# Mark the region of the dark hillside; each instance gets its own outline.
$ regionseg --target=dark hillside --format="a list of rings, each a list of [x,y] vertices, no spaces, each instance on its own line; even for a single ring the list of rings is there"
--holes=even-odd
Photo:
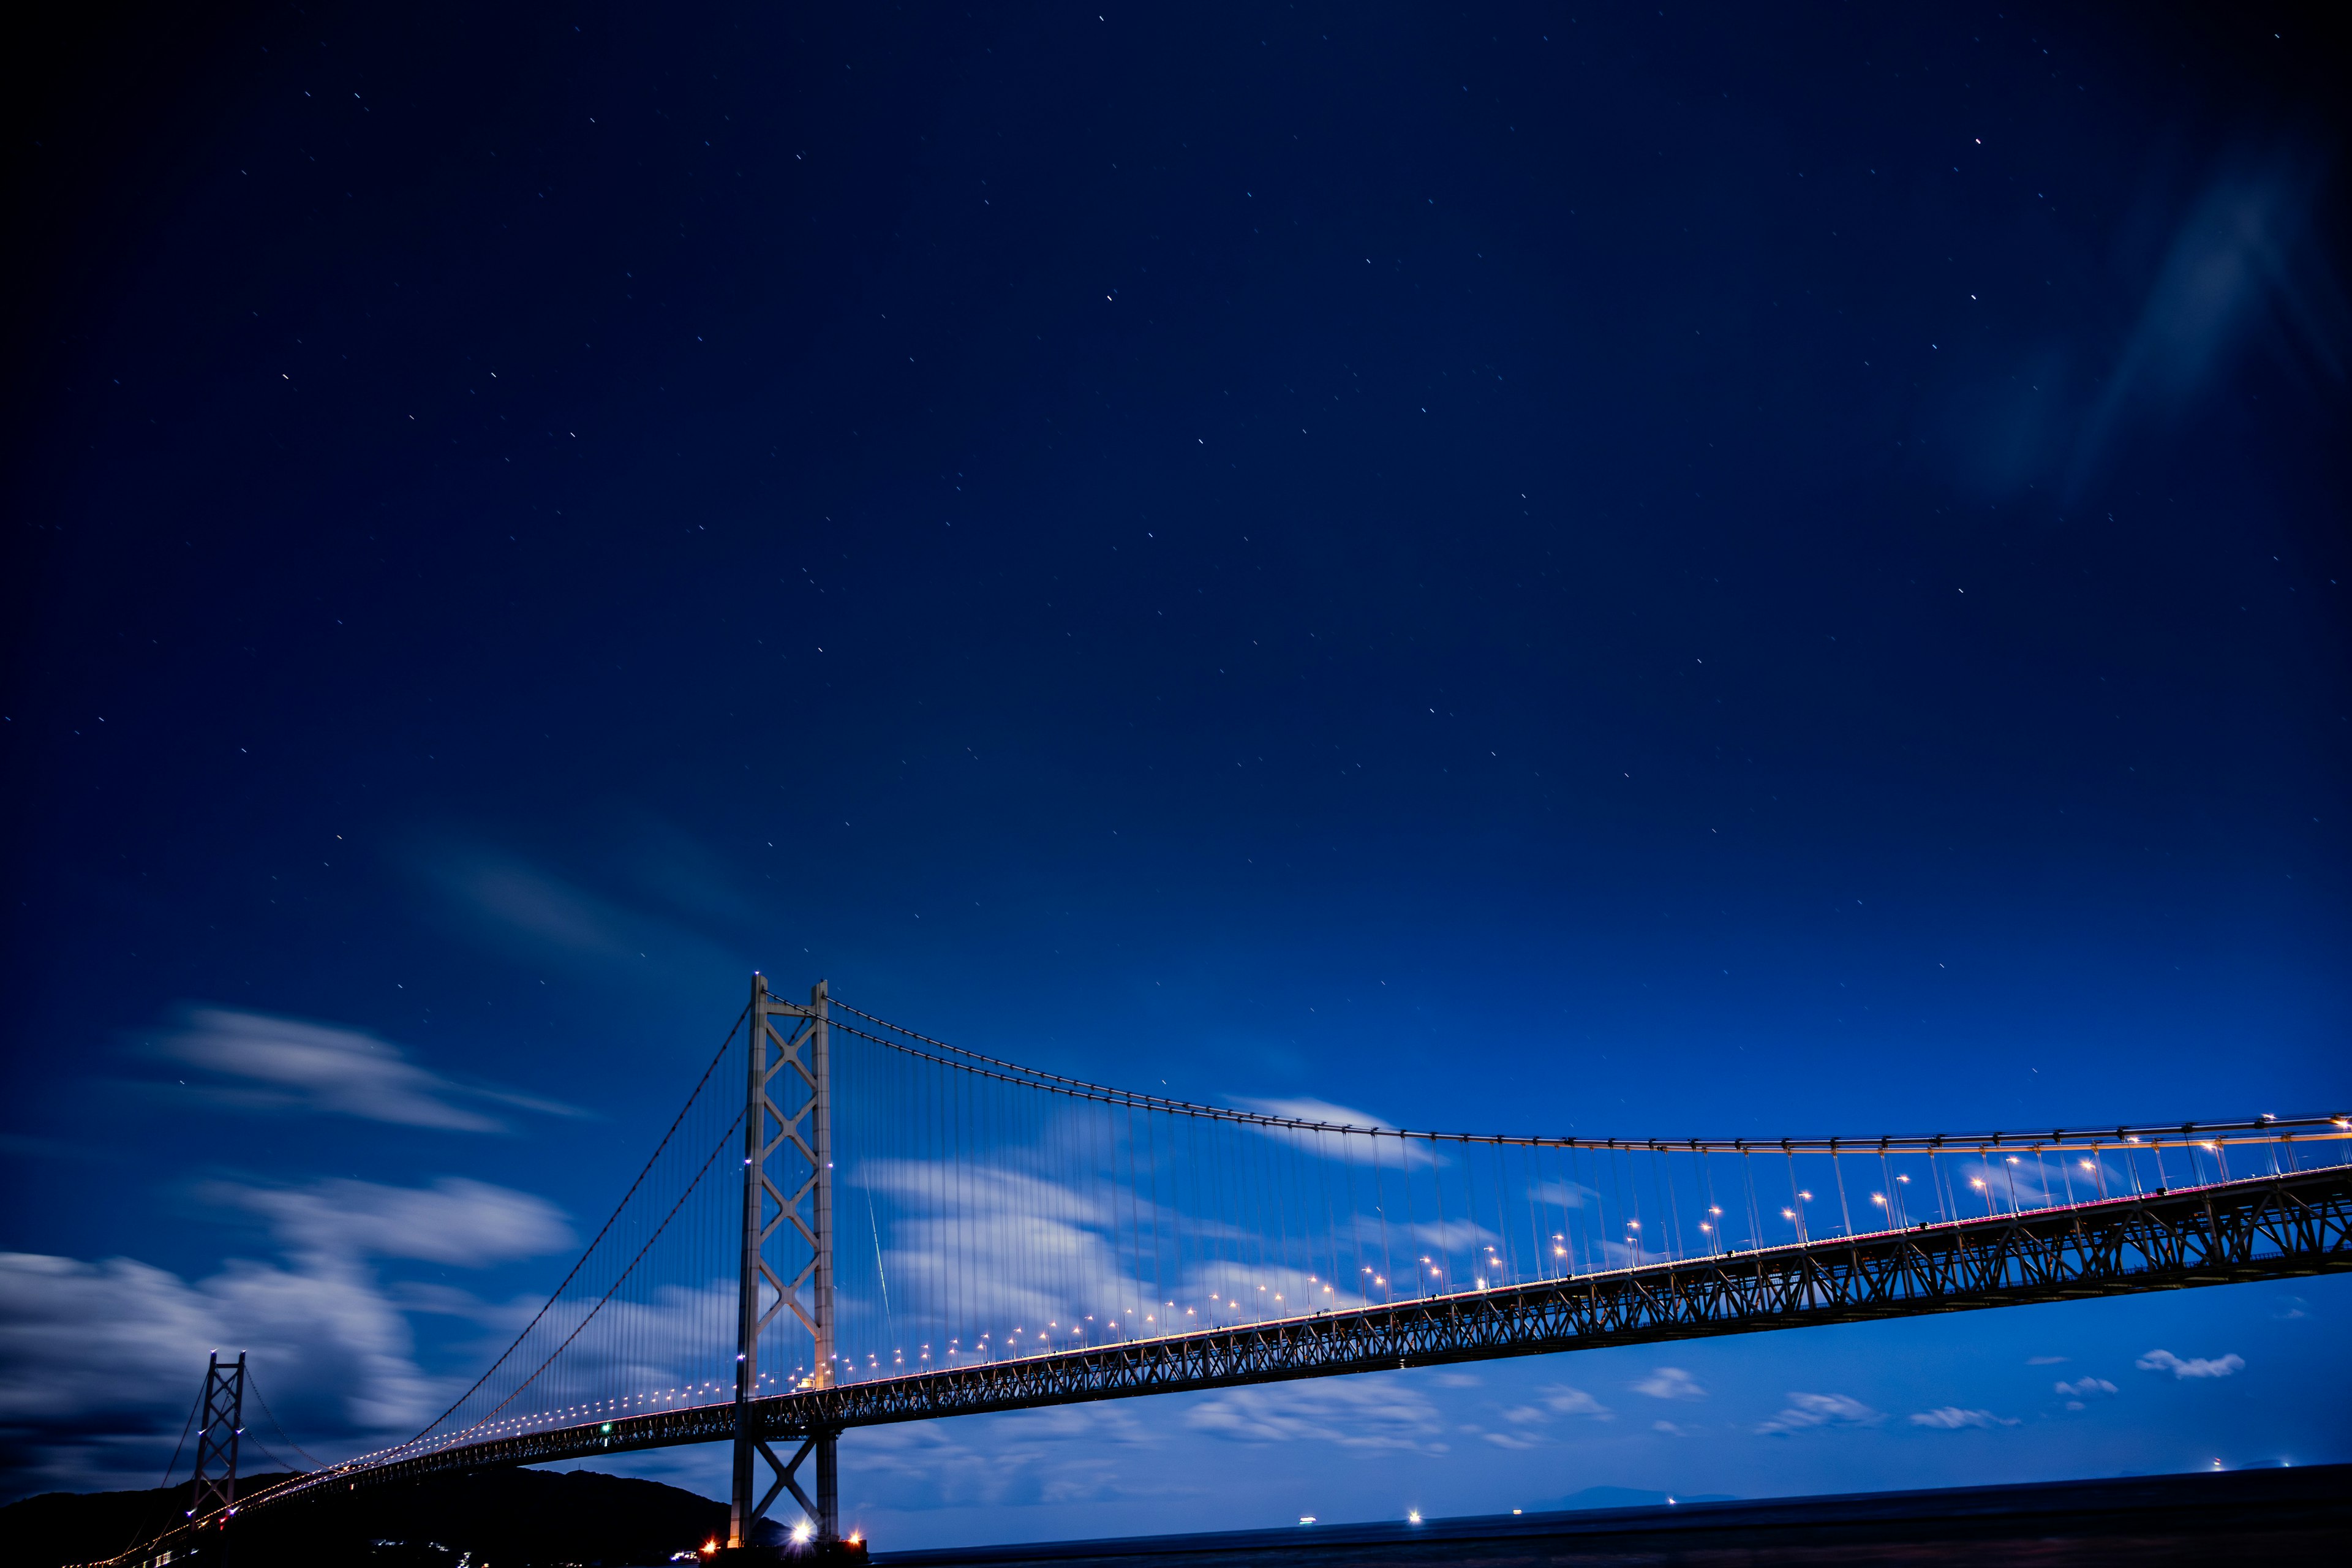
[[[487,1469],[406,1484],[382,1486],[263,1510],[237,1521],[233,1539],[235,1568],[332,1568],[344,1563],[450,1568],[470,1554],[470,1568],[554,1568],[560,1564],[652,1565],[693,1550],[726,1529],[727,1505],[657,1482],[585,1472]],[[0,1508],[0,1535],[6,1562],[21,1568],[46,1568],[109,1555],[146,1536],[187,1507],[189,1488],[153,1490],[39,1496]],[[240,1488],[257,1489],[278,1477],[253,1477]],[[179,1560],[197,1568],[215,1552]]]

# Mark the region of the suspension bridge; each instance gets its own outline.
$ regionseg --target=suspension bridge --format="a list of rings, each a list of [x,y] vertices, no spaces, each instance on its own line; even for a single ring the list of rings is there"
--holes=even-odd
[[[104,1566],[161,1565],[241,1511],[435,1473],[723,1441],[733,1447],[729,1550],[752,1552],[756,1523],[789,1491],[814,1550],[841,1547],[836,1439],[850,1427],[1243,1384],[2324,1273],[2352,1268],[2352,1119],[2340,1115],[1984,1133],[1728,1140],[1482,1134],[1338,1123],[1285,1108],[1195,1104],[1043,1072],[931,1038],[835,999],[822,982],[801,1003],[753,977],[751,997],[608,1217],[531,1320],[466,1390],[410,1439],[236,1497],[233,1479],[200,1488],[185,1519]],[[206,1381],[206,1426],[237,1424],[218,1363]]]

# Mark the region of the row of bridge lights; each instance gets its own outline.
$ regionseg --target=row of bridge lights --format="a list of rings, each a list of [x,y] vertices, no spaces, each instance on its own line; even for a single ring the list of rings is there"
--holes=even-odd
[[[443,1436],[442,1445],[479,1433],[504,1433],[563,1418],[617,1412],[628,1405],[674,1404],[685,1395],[694,1404],[716,1403],[733,1398],[732,1388],[712,1380],[646,1394],[625,1396],[517,1417]],[[361,1468],[436,1445],[419,1441],[380,1450],[330,1468],[336,1472]],[[1895,1175],[1895,1193],[1871,1192],[1870,1200],[1899,1226],[1908,1223],[1900,1205],[1900,1187],[1910,1185],[1909,1174]],[[1722,1251],[1721,1207],[1710,1205],[1697,1228],[1708,1237],[1712,1250]],[[1985,1196],[1988,1216],[1998,1213],[1991,1184],[1984,1176],[1972,1176],[1969,1184]],[[1626,1240],[1639,1264],[1642,1258],[1641,1223],[1630,1218],[1625,1222]],[[1416,1267],[1415,1279],[1443,1280],[1445,1268],[1436,1259],[1423,1254],[1418,1262],[1429,1271],[1424,1278]],[[2217,1141],[2203,1141],[2188,1145],[2213,1155],[2223,1180],[2228,1177],[2221,1145]],[[2018,1212],[2014,1168],[2022,1163],[2020,1155],[2005,1156],[2011,1212]],[[1494,1246],[1485,1247],[1486,1261],[1495,1270],[1497,1284],[1508,1271],[1507,1263]],[[2104,1162],[2078,1157],[2077,1167],[2096,1176],[2103,1197],[2105,1190]],[[1360,1271],[1390,1300],[1391,1279],[1368,1265]],[[1056,1319],[1037,1335],[1037,1354],[1051,1353],[1051,1332],[1063,1327]],[[1801,1239],[1806,1237],[1801,1214],[1798,1207],[1783,1207],[1780,1215],[1794,1226]],[[1211,1299],[1211,1310],[1241,1309],[1241,1299],[1219,1295]],[[1570,1257],[1564,1233],[1552,1235],[1552,1257],[1564,1260]],[[1322,1296],[1337,1299],[1333,1286],[1310,1275],[1309,1279]],[[949,1342],[946,1357],[974,1353],[962,1349],[960,1335]],[[1287,1305],[1284,1294],[1261,1284],[1256,1292],[1268,1294],[1274,1304]],[[984,1359],[994,1359],[988,1345],[991,1335],[983,1331],[977,1352]],[[1083,1342],[1087,1331],[1075,1319],[1068,1330],[1069,1338]],[[1198,1309],[1184,1308],[1185,1328],[1197,1327]],[[925,1342],[918,1358],[923,1364],[930,1362],[931,1345]],[[1171,1312],[1171,1323],[1163,1332],[1181,1331],[1172,1317],[1175,1301],[1162,1303]],[[2336,1118],[2334,1124],[2340,1130],[2352,1130],[2352,1118]],[[868,1352],[869,1370],[879,1372],[878,1352]],[[1475,1276],[1476,1289],[1492,1289],[1488,1276]],[[1795,1194],[1799,1203],[1811,1202],[1814,1194],[1807,1189]],[[812,1385],[813,1379],[803,1374],[793,1386],[804,1389]],[[905,1366],[904,1352],[893,1354],[894,1369]],[[1106,1331],[1116,1332],[1119,1322],[1116,1318],[1106,1321]],[[775,1373],[761,1373],[760,1383],[775,1383]],[[1145,1315],[1144,1322],[1157,1327],[1157,1313]],[[1008,1355],[1018,1355],[1020,1351],[1007,1343],[1002,1347]],[[1007,1340],[1017,1340],[1025,1331],[1016,1326]],[[2126,1143],[2141,1144],[2140,1137],[2126,1134]],[[690,1397],[706,1394],[713,1396],[707,1401]],[[1090,1323],[1097,1320],[1089,1313],[1084,1321]]]
[[[732,1398],[732,1389],[711,1381],[649,1396],[637,1396],[547,1412],[495,1424],[491,1430],[506,1430],[570,1415],[596,1412],[637,1401],[674,1399],[682,1393],[709,1392],[721,1398]],[[982,1331],[974,1348],[964,1348],[961,1336],[950,1337],[941,1353],[947,1363],[968,1354],[992,1361],[997,1352],[1015,1358],[1023,1353],[1013,1342],[1028,1331],[1017,1326],[992,1347],[992,1332]],[[1484,1246],[1484,1260],[1493,1274],[1474,1276],[1475,1289],[1488,1289],[1506,1282],[1509,1265],[1494,1245]],[[1696,1228],[1707,1237],[1711,1251],[1722,1251],[1721,1206],[1709,1205]],[[1868,1194],[1874,1205],[1884,1210],[1898,1226],[1906,1223],[1897,1194],[1874,1191]],[[1633,1250],[1637,1267],[1645,1258],[1641,1220],[1624,1220],[1625,1244]],[[1433,1282],[1444,1279],[1444,1264],[1430,1255],[1420,1255],[1414,1273],[1418,1280],[1423,1268]],[[1390,1278],[1369,1265],[1360,1268],[1370,1288],[1381,1289],[1384,1300],[1391,1299]],[[1030,1354],[1052,1353],[1052,1335],[1064,1328],[1057,1319],[1034,1336],[1038,1348]],[[1082,1345],[1088,1334],[1085,1325],[1097,1321],[1094,1314],[1067,1325],[1066,1338]],[[1985,1195],[1989,1214],[1996,1213],[1990,1184],[1982,1176],[1970,1178],[1970,1186]],[[1782,1207],[1780,1215],[1793,1225],[1801,1239],[1807,1235],[1800,1207]],[[1570,1254],[1564,1233],[1553,1233],[1550,1250],[1554,1258],[1568,1259]],[[1222,1295],[1211,1298],[1210,1310],[1241,1310],[1241,1299]],[[933,1344],[927,1341],[919,1346],[916,1364],[926,1367],[932,1362]],[[1309,1281],[1323,1297],[1337,1299],[1333,1286],[1310,1274]],[[1276,1306],[1287,1305],[1285,1294],[1260,1284],[1255,1291],[1268,1295]],[[880,1373],[879,1352],[866,1353],[867,1372]],[[907,1363],[904,1349],[892,1352],[892,1369],[903,1369]],[[1183,1308],[1187,1327],[1196,1326],[1199,1309]],[[1811,1203],[1816,1194],[1802,1188],[1794,1194],[1798,1203]],[[1114,1334],[1120,1325],[1118,1318],[1104,1320],[1104,1331]],[[2098,1168],[2094,1160],[2077,1160],[2080,1169],[2095,1173]],[[1898,1188],[1912,1183],[1907,1173],[1893,1177]],[[1144,1324],[1158,1327],[1158,1314],[1144,1314]],[[793,1386],[806,1388],[813,1381],[803,1375]],[[2218,1153],[2218,1145],[2208,1142],[2198,1146]],[[2006,1156],[2008,1166],[2019,1165],[2020,1156]],[[774,1373],[761,1373],[761,1382],[772,1382]],[[1171,1300],[1162,1304],[1172,1313],[1176,1304]],[[2015,1207],[2012,1173],[2011,1206]]]
[[[445,1444],[454,1439],[479,1440],[484,1436],[502,1435],[552,1423],[562,1423],[625,1414],[625,1406],[662,1405],[691,1408],[732,1401],[734,1394],[733,1384],[709,1379],[649,1394],[629,1395],[541,1411],[444,1435],[440,1441]],[[414,1448],[434,1447],[432,1443],[411,1443],[363,1456],[341,1468],[349,1468],[395,1456]],[[777,1373],[761,1373],[757,1382],[770,1384],[777,1381]],[[803,1375],[794,1385],[805,1387],[809,1381]]]
[[[951,1336],[940,1354],[947,1363],[967,1354],[983,1360],[996,1360],[998,1353],[1017,1358],[1024,1352],[1013,1342],[1029,1331],[1017,1326],[992,1346],[991,1331],[982,1331],[975,1347],[965,1348],[961,1336]],[[1056,1319],[1033,1336],[1037,1347],[1027,1354],[1052,1354],[1054,1332],[1063,1331],[1067,1340],[1082,1347],[1096,1316],[1088,1314],[1065,1327]],[[1870,1192],[1870,1201],[1898,1226],[1908,1223],[1900,1204],[1899,1188],[1909,1185],[1912,1179],[1906,1173],[1893,1177],[1897,1193]],[[1475,1289],[1488,1289],[1507,1282],[1508,1263],[1492,1244],[1484,1246],[1484,1260],[1492,1273],[1474,1276]],[[497,1424],[497,1429],[504,1429],[628,1403],[625,1399],[518,1418]],[[1720,1205],[1706,1206],[1707,1219],[1697,1222],[1697,1229],[1707,1237],[1710,1251],[1724,1251]],[[1625,1241],[1638,1267],[1645,1258],[1642,1221],[1631,1218],[1624,1221]],[[1442,1281],[1445,1276],[1445,1264],[1430,1255],[1420,1255],[1414,1273],[1418,1281],[1424,1268],[1428,1280]],[[1381,1289],[1384,1300],[1392,1300],[1391,1279],[1369,1265],[1360,1268],[1370,1288]],[[1801,1240],[1808,1237],[1801,1209],[1783,1206],[1780,1216],[1791,1223]],[[1970,1177],[1970,1186],[1985,1195],[1989,1215],[1997,1212],[1990,1184],[1984,1177]],[[1220,1295],[1210,1298],[1209,1310],[1240,1310],[1244,1302],[1238,1298]],[[1552,1234],[1551,1256],[1563,1261],[1571,1256],[1564,1233]],[[732,1398],[732,1389],[709,1383],[688,1387],[694,1392],[708,1390],[724,1398]],[[927,1341],[919,1347],[917,1365],[927,1368],[932,1361],[934,1345]],[[1310,1274],[1309,1281],[1322,1297],[1337,1300],[1333,1286]],[[1276,1307],[1288,1305],[1284,1293],[1258,1284],[1256,1293],[1266,1294]],[[882,1370],[879,1352],[866,1352],[867,1373],[879,1373]],[[892,1370],[904,1370],[908,1361],[903,1349],[892,1352]],[[1199,1309],[1184,1307],[1185,1328],[1197,1326]],[[1801,1188],[1794,1194],[1799,1204],[1811,1203],[1816,1194]],[[1105,1333],[1117,1333],[1120,1321],[1113,1317],[1103,1321]],[[2096,1162],[2081,1158],[2076,1163],[2086,1172],[2098,1172]],[[1162,1304],[1171,1314],[1171,1331],[1177,1331],[1172,1314],[1178,1303],[1169,1300]],[[1158,1328],[1158,1313],[1144,1314],[1144,1324]],[[2013,1172],[2009,1172],[2012,1211],[2016,1208]],[[2219,1144],[2209,1142],[2197,1146],[2218,1155]],[[813,1381],[803,1375],[793,1386],[806,1389]],[[672,1390],[651,1398],[674,1398],[682,1390]],[[2007,1166],[2021,1164],[2020,1156],[2006,1156]],[[761,1382],[773,1381],[773,1373],[761,1373]],[[1132,1312],[1128,1319],[1131,1331],[1134,1326]]]
[[[480,1432],[503,1433],[562,1418],[615,1412],[627,1405],[675,1402],[681,1397],[709,1394],[713,1398],[693,1403],[715,1403],[732,1398],[732,1389],[715,1381],[687,1384],[653,1394],[626,1396],[509,1419],[458,1434],[444,1435],[443,1443]],[[1870,1200],[1899,1226],[1907,1222],[1900,1205],[1900,1188],[1911,1184],[1908,1173],[1894,1176],[1896,1193],[1871,1192]],[[356,1458],[332,1468],[339,1471],[362,1467],[432,1445],[413,1442]],[[1706,1210],[1710,1219],[1699,1221],[1699,1230],[1708,1236],[1712,1248],[1721,1251],[1720,1206],[1709,1205]],[[1984,1194],[1989,1216],[1999,1212],[1990,1184],[1985,1176],[1972,1176],[1969,1185]],[[1361,1269],[1370,1287],[1382,1289],[1384,1300],[1390,1299],[1391,1279],[1368,1265]],[[2014,1168],[2022,1163],[2021,1155],[2005,1156],[2011,1212],[2018,1212]],[[1637,1265],[1642,1258],[1641,1222],[1626,1220],[1627,1244],[1633,1248]],[[1495,1246],[1485,1247],[1486,1262],[1496,1270],[1496,1284],[1509,1269]],[[2088,1158],[2077,1158],[2076,1167],[2097,1175],[2101,1194],[2105,1195],[2104,1163]],[[1051,1353],[1051,1332],[1063,1327],[1056,1319],[1035,1336],[1040,1348],[1032,1354]],[[2206,1141],[2189,1145],[2213,1154],[2224,1180],[2228,1177],[2219,1142]],[[1443,1280],[1444,1265],[1428,1255],[1421,1256],[1419,1265],[1427,1268],[1427,1279]],[[1784,1206],[1780,1214],[1795,1226],[1801,1240],[1806,1235],[1800,1208]],[[1210,1300],[1212,1312],[1220,1308],[1239,1310],[1243,1303],[1239,1298],[1219,1295]],[[1564,1234],[1553,1234],[1552,1257],[1562,1259],[1570,1257]],[[1337,1299],[1333,1286],[1310,1274],[1309,1279],[1322,1296]],[[1274,1304],[1287,1305],[1284,1294],[1261,1284],[1255,1291],[1268,1295]],[[1087,1331],[1076,1319],[1067,1329],[1069,1338],[1083,1343]],[[973,1353],[962,1349],[960,1335],[949,1342],[946,1357]],[[992,1335],[983,1331],[977,1352],[984,1359],[994,1359],[987,1343]],[[1197,1326],[1198,1309],[1184,1308],[1185,1328]],[[932,1346],[925,1342],[919,1354],[919,1363],[930,1363]],[[1162,1303],[1172,1314],[1169,1332],[1180,1331],[1172,1315],[1176,1303],[1171,1300]],[[893,1352],[893,1367],[901,1369],[906,1363],[903,1351]],[[878,1352],[868,1352],[869,1370],[879,1372]],[[1488,1276],[1475,1276],[1476,1289],[1492,1289]],[[1815,1194],[1801,1189],[1795,1194],[1799,1203],[1811,1202]],[[800,1376],[793,1386],[805,1389],[813,1384],[810,1376]],[[1114,1333],[1119,1326],[1118,1318],[1106,1321],[1105,1331]],[[2352,1119],[2336,1119],[2338,1128],[2352,1128]],[[1157,1327],[1157,1313],[1145,1315],[1144,1322]],[[1017,1340],[1025,1331],[1016,1326],[1007,1340]],[[774,1383],[774,1373],[761,1373],[759,1382]],[[1011,1356],[1021,1352],[1006,1342],[1002,1347]],[[2126,1136],[2127,1143],[2142,1142],[2137,1136]],[[1083,1321],[1088,1324],[1097,1321],[1090,1313]],[[1416,1282],[1423,1278],[1416,1267]]]
[[[558,1420],[620,1412],[627,1405],[675,1405],[683,1398],[690,1406],[732,1400],[733,1386],[711,1380],[644,1394],[624,1396],[510,1418],[443,1436],[442,1443],[482,1434],[504,1434]],[[963,1348],[960,1335],[950,1340],[943,1353],[949,1362],[960,1355],[975,1355],[983,1360],[1019,1356],[1023,1352],[1012,1342],[1027,1331],[1018,1326],[994,1347],[990,1346],[991,1333],[983,1331],[972,1351]],[[1907,1223],[1899,1191],[1912,1183],[1909,1174],[1895,1174],[1894,1193],[1871,1191],[1869,1199],[1899,1226]],[[1486,1245],[1484,1260],[1495,1274],[1474,1276],[1476,1289],[1486,1289],[1505,1282],[1509,1265],[1494,1246]],[[434,1445],[414,1441],[354,1458],[332,1468],[341,1470],[362,1467]],[[1724,1251],[1720,1206],[1708,1205],[1697,1228],[1708,1237],[1711,1251]],[[1444,1280],[1445,1265],[1429,1255],[1420,1256],[1414,1282]],[[1384,1300],[1392,1300],[1391,1279],[1367,1265],[1360,1271],[1367,1279],[1366,1299],[1371,1288],[1381,1289]],[[1162,1304],[1171,1314],[1171,1325],[1161,1332],[1174,1332],[1198,1326],[1199,1309],[1187,1307],[1181,1328],[1172,1316],[1177,1304],[1170,1300]],[[1641,1221],[1625,1220],[1626,1242],[1639,1265],[1643,1254]],[[1969,1186],[1984,1195],[1989,1216],[1999,1212],[1990,1181],[1982,1175],[1969,1177]],[[1039,1347],[1030,1354],[1052,1353],[1052,1334],[1064,1327],[1055,1319],[1034,1337]],[[2014,1168],[2021,1163],[2021,1155],[2005,1156],[2011,1211],[2018,1212]],[[2105,1194],[2104,1163],[2090,1158],[2077,1158],[2075,1166],[2098,1177],[2101,1193]],[[1780,1210],[1802,1240],[1807,1237],[1801,1209],[1793,1205]],[[1552,1235],[1551,1257],[1564,1260],[1571,1258],[1564,1232]],[[1210,1310],[1242,1309],[1240,1298],[1220,1295],[1210,1298]],[[1321,1296],[1338,1300],[1333,1285],[1310,1274],[1309,1281]],[[1288,1306],[1284,1294],[1261,1284],[1255,1289],[1278,1307]],[[2212,1154],[2219,1165],[2223,1158],[2219,1142],[2202,1141],[2190,1145]],[[1087,1331],[1076,1319],[1067,1328],[1067,1338],[1083,1344]],[[919,1364],[930,1363],[933,1346],[927,1341],[919,1350]],[[879,1352],[867,1352],[868,1372],[880,1372]],[[800,1374],[791,1386],[804,1389],[812,1385],[812,1377]],[[1795,1194],[1798,1204],[1810,1203],[1815,1195],[1808,1189]],[[1115,1317],[1105,1321],[1105,1332],[1116,1333],[1120,1321]],[[902,1349],[893,1353],[893,1369],[905,1367]],[[2334,1123],[2340,1129],[2352,1129],[2352,1119],[2339,1118]],[[1144,1323],[1158,1328],[1158,1313],[1145,1314]],[[777,1374],[762,1372],[759,1383],[773,1384]],[[2126,1134],[2126,1143],[2141,1144],[2141,1138]],[[1083,1322],[1096,1322],[1095,1315],[1087,1314]]]
[[[504,1432],[566,1417],[599,1414],[634,1403],[647,1404],[709,1393],[715,1401],[733,1398],[732,1387],[712,1381],[646,1395],[630,1396],[508,1419],[477,1431]],[[949,1363],[964,1355],[985,1361],[1024,1354],[1016,1342],[1028,1331],[1018,1326],[992,1344],[991,1331],[982,1331],[975,1346],[965,1348],[961,1336],[950,1337],[940,1355]],[[1026,1354],[1051,1354],[1056,1331],[1081,1348],[1097,1316],[1089,1314],[1065,1326],[1056,1319],[1032,1336],[1035,1348]],[[1899,1226],[1908,1223],[1900,1201],[1900,1189],[1912,1184],[1906,1173],[1894,1175],[1895,1193],[1871,1191],[1870,1201]],[[1510,1266],[1494,1245],[1485,1245],[1483,1260],[1491,1273],[1474,1275],[1475,1288],[1484,1290],[1507,1283]],[[1697,1226],[1713,1253],[1725,1251],[1720,1205],[1708,1205]],[[1421,1254],[1413,1271],[1415,1281],[1441,1282],[1445,1277],[1445,1264],[1434,1257]],[[1640,1219],[1624,1220],[1625,1242],[1639,1267],[1647,1254]],[[1361,1268],[1368,1289],[1380,1289],[1384,1300],[1393,1300],[1391,1279],[1370,1266]],[[1172,1316],[1178,1303],[1170,1300],[1161,1304],[1171,1312],[1169,1333],[1197,1326],[1201,1310],[1187,1306],[1181,1329]],[[1990,1181],[1973,1175],[1969,1185],[1984,1195],[1989,1215],[1999,1212]],[[1801,1206],[1784,1206],[1780,1213],[1804,1240],[1808,1235]],[[1243,1299],[1219,1294],[1209,1299],[1210,1312],[1242,1310]],[[2021,1163],[2020,1155],[2005,1156],[2011,1211],[2017,1211],[2013,1168]],[[1564,1232],[1552,1234],[1551,1257],[1567,1261],[1571,1256]],[[1338,1301],[1333,1285],[1311,1274],[1308,1280],[1320,1296]],[[1285,1294],[1262,1284],[1255,1288],[1278,1308],[1289,1306]],[[919,1347],[917,1366],[927,1367],[932,1363],[934,1345],[927,1341]],[[878,1351],[866,1353],[866,1372],[877,1374],[883,1370]],[[892,1371],[904,1370],[908,1361],[903,1348],[891,1354]],[[2085,1157],[2075,1162],[2080,1169],[2097,1174],[2099,1163]],[[1103,1320],[1103,1332],[1115,1335],[1120,1321],[1116,1317]],[[1811,1202],[1816,1194],[1801,1188],[1794,1195],[1797,1205]],[[2220,1157],[2219,1143],[2206,1141],[2194,1145]],[[1143,1324],[1159,1329],[1157,1312],[1143,1315]],[[793,1387],[806,1389],[814,1380],[804,1375],[794,1380]],[[761,1373],[760,1382],[773,1383],[774,1373]],[[1127,1320],[1132,1331],[1135,1316],[1129,1312]]]

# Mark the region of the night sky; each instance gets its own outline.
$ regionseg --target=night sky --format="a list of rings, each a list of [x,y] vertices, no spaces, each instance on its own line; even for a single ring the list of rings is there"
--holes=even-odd
[[[992,1055],[1194,1100],[1328,1098],[1416,1126],[1615,1136],[1854,1134],[2341,1111],[2352,1106],[2352,537],[2347,537],[2345,55],[2312,8],[1712,6],[369,7],[335,4],[58,18],[9,65],[11,454],[0,618],[7,922],[0,1020],[0,1458],[6,1492],[155,1483],[210,1348],[253,1345],[281,1434],[326,1457],[404,1435],[609,1207],[762,970]],[[1539,1507],[1590,1487],[1738,1496],[2351,1459],[2352,1285],[2319,1280],[1619,1352],[851,1435],[843,1500],[883,1546]],[[722,1492],[724,1454],[681,1449],[634,1468]]]

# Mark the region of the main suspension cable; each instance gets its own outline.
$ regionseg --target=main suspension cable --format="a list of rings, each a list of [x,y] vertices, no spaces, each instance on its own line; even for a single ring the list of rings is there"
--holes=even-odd
[[[2246,1121],[2068,1129],[1853,1137],[1797,1137],[1743,1139],[1605,1139],[1552,1135],[1487,1134],[1333,1123],[1171,1099],[1050,1073],[953,1046],[876,1016],[832,996],[830,1005],[946,1053],[939,1056],[834,1019],[831,1026],[896,1051],[975,1076],[1100,1103],[1146,1108],[1202,1120],[1297,1131],[1347,1133],[1436,1142],[1477,1143],[1660,1153],[1748,1153],[1753,1152],[1862,1154],[1894,1149],[1917,1150],[2026,1149],[2036,1145],[2125,1142],[2157,1148],[2168,1138],[2173,1146],[2213,1142],[2212,1134],[2252,1131],[2264,1143],[2304,1128],[2325,1128],[2319,1138],[2352,1138],[2352,1115],[2336,1114]]]
[[[551,1310],[587,1263],[651,1172],[734,1041],[735,1032],[751,1010],[748,1002],[730,1026],[722,1042],[672,1123],[620,1201],[562,1280],[512,1342],[469,1388],[402,1447],[418,1444],[478,1391],[503,1366]]]

